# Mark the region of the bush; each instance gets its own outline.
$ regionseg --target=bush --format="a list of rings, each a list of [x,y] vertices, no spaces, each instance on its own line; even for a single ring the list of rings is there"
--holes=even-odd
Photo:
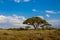
[[[10,35],[7,33],[3,33],[3,35]]]
[[[25,26],[25,30],[27,30],[31,28],[30,26]]]
[[[24,28],[19,28],[20,30],[24,30]]]

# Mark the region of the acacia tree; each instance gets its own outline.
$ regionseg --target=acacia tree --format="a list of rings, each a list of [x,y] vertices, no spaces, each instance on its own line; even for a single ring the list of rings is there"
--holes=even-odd
[[[24,24],[33,25],[33,26],[36,30],[39,26],[39,25],[43,24],[47,24],[48,22],[45,20],[39,17],[31,17],[33,18],[29,18],[22,23]]]

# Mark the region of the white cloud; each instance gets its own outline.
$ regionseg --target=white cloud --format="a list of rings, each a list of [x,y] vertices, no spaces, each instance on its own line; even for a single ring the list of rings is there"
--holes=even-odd
[[[48,17],[50,17],[50,15],[48,14],[45,15]]]
[[[18,3],[23,2],[30,2],[30,0],[14,0],[14,2]]]
[[[24,0],[24,2],[29,2],[31,0]]]
[[[37,12],[37,10],[36,9],[32,9],[33,12]]]
[[[60,11],[48,10],[47,10],[44,12],[51,14],[60,14]]]
[[[21,0],[13,0],[15,1],[13,2],[20,3]]]
[[[39,17],[43,19],[45,18],[42,16],[37,16]]]
[[[49,23],[53,25],[52,26],[57,28],[60,27],[60,20],[48,20]]]
[[[0,28],[3,27],[3,28],[7,27],[5,28],[14,27],[26,26],[27,25],[23,24],[23,21],[27,19],[23,16],[19,16],[15,15],[9,16],[0,15]]]
[[[57,12],[50,10],[46,10],[45,12],[47,13],[54,14]]]

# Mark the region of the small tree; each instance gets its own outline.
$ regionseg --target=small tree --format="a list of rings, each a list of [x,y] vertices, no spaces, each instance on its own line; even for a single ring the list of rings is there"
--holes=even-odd
[[[44,29],[45,28],[49,28],[53,25],[49,24],[44,24],[39,27],[42,27]]]
[[[34,25],[32,26],[36,29],[40,26],[38,25],[49,23],[47,21],[39,17],[31,17],[33,18],[29,18],[23,22],[23,24]]]

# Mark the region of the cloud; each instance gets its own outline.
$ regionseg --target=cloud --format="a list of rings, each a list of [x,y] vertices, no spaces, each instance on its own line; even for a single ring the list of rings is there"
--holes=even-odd
[[[50,10],[46,10],[45,12],[47,13],[54,14],[57,12]]]
[[[36,9],[32,9],[33,12],[37,12],[37,10]]]
[[[39,17],[43,19],[45,18],[42,16],[37,16]]]
[[[48,14],[45,15],[48,17],[50,17],[50,15]]]
[[[24,0],[24,2],[29,2],[31,0]]]
[[[27,19],[23,16],[19,16],[15,15],[9,16],[0,15],[0,29],[1,27],[4,28],[8,28],[12,27],[10,28],[15,27],[25,26],[27,25],[23,24],[23,21]]]
[[[49,23],[53,25],[52,26],[56,28],[60,28],[60,20],[48,20]]]
[[[14,2],[18,3],[23,2],[30,2],[30,0],[14,0]]]
[[[13,2],[20,3],[21,0],[13,0],[15,1]]]
[[[48,10],[44,11],[49,14],[60,14],[60,11]]]

